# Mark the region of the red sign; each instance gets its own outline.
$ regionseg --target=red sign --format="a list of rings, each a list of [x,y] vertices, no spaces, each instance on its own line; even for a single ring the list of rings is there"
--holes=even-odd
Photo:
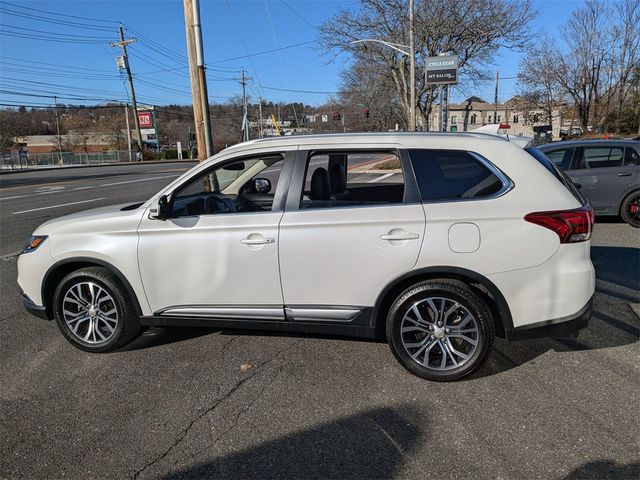
[[[509,129],[512,127],[508,124],[506,123],[502,123],[499,125],[499,129]]]
[[[139,124],[140,128],[152,128],[153,126],[153,122],[152,113],[150,112],[138,112],[138,116]]]

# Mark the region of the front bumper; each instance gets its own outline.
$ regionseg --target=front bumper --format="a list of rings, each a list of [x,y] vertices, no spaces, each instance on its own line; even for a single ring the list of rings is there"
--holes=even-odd
[[[23,304],[26,310],[31,314],[39,318],[47,320],[52,319],[48,315],[45,307],[37,305],[26,295],[24,293],[22,294],[23,300]]]
[[[505,333],[508,340],[521,340],[533,338],[548,337],[564,338],[575,337],[578,331],[587,327],[592,315],[593,307],[593,297],[591,297],[585,306],[576,313],[567,317],[549,320],[512,329],[508,329]]]

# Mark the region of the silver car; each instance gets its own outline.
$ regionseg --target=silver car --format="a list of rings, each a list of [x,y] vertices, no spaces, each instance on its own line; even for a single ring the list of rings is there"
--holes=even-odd
[[[567,141],[548,144],[537,147],[542,151],[558,166],[563,169],[580,189],[582,194],[589,200],[597,215],[620,216],[626,223],[640,229],[640,142],[633,140],[584,140],[582,141]]]

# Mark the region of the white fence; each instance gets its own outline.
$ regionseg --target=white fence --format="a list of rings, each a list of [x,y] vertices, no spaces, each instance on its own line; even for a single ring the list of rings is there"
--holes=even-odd
[[[136,151],[110,151],[108,152],[96,152],[92,153],[80,152],[59,152],[32,154],[6,153],[1,156],[0,170],[20,170],[44,168],[86,165],[94,165],[136,161]]]

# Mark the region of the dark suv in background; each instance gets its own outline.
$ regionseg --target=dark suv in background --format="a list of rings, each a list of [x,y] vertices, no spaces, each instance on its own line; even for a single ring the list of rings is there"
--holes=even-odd
[[[633,140],[583,140],[581,141],[569,141],[546,144],[539,147],[555,164],[563,169],[579,187],[598,215],[620,216],[626,223],[640,229],[640,142]]]

